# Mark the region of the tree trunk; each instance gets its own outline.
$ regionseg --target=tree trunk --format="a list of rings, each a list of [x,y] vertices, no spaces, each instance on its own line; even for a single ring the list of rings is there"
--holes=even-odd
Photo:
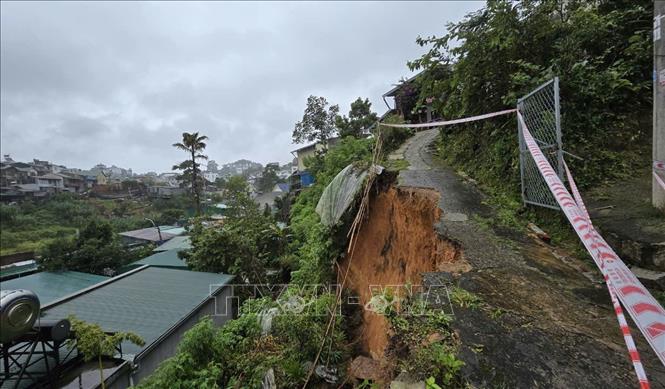
[[[200,217],[201,210],[200,205],[200,201],[198,187],[198,179],[197,175],[195,151],[192,147],[192,153],[191,151],[192,159],[192,189],[194,197],[196,215]]]
[[[100,381],[101,387],[102,389],[106,389],[103,371],[102,357],[101,354],[98,357],[99,368],[100,376]]]

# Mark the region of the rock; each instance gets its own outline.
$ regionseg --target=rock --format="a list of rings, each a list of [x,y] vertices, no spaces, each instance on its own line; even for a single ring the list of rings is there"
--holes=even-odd
[[[380,361],[362,356],[357,356],[352,362],[349,368],[349,375],[360,380],[371,380],[375,382],[382,381],[385,375],[384,369]]]
[[[434,332],[434,333],[429,334],[426,339],[422,341],[423,346],[427,346],[433,343],[435,343],[439,342],[445,338],[439,333],[438,332]]]
[[[630,269],[635,275],[645,286],[662,291],[665,290],[665,273],[663,272],[649,270],[645,269],[635,266]]]
[[[409,376],[407,373],[401,373],[396,379],[391,382],[389,388],[392,389],[425,389],[426,385],[424,381],[418,381]]]
[[[549,242],[551,239],[549,235],[544,231],[536,225],[533,223],[528,223],[528,226],[527,224],[528,229],[534,233],[537,237],[545,242]]]

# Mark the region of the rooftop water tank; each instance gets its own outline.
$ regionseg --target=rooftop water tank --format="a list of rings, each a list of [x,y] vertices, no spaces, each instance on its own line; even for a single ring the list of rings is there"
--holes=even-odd
[[[36,294],[28,290],[20,289],[18,290],[4,290],[0,291],[0,343],[7,343],[16,339],[25,333],[31,330],[39,315],[40,309],[40,303]]]

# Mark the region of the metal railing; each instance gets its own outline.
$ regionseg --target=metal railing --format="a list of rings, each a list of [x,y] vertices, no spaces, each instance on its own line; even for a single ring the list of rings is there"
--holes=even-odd
[[[563,182],[564,178],[563,153],[562,144],[559,90],[559,78],[555,78],[543,84],[525,96],[519,99],[517,103],[517,108],[523,116],[525,124],[554,169]],[[522,197],[524,203],[558,210],[559,206],[538,169],[527,148],[523,137],[521,125],[518,120],[518,127],[520,154],[520,166]]]

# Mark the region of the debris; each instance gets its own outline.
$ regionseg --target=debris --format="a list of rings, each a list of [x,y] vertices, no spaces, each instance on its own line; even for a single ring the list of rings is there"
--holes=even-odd
[[[590,212],[593,212],[607,210],[615,208],[615,205],[610,205],[608,206],[604,206],[591,209],[590,208]]]
[[[272,319],[278,314],[279,310],[278,308],[269,308],[271,309],[261,311],[258,316],[259,324],[261,327],[261,331],[262,335],[266,335],[270,332],[272,323]]]
[[[527,227],[530,230],[540,239],[543,241],[548,243],[551,239],[549,235],[536,225],[533,223],[528,223]]]
[[[262,389],[276,389],[277,387],[275,382],[274,369],[270,368],[266,373],[263,378],[261,386],[262,386]]]
[[[337,368],[329,368],[324,365],[318,365],[314,372],[317,376],[321,378],[326,382],[330,384],[336,384],[339,379],[337,375]]]

